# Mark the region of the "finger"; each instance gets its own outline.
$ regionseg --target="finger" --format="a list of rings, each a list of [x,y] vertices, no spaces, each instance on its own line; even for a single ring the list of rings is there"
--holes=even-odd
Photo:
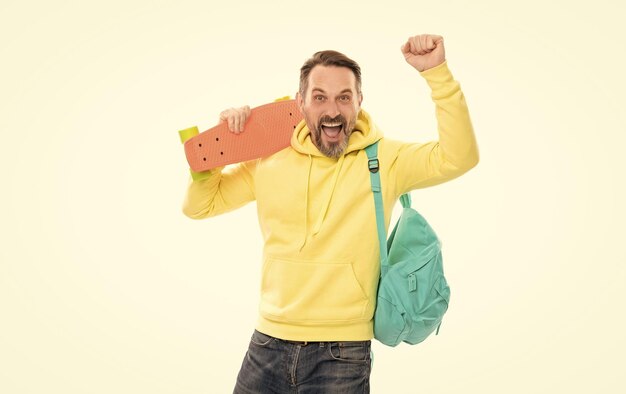
[[[246,118],[246,117],[245,113],[240,113],[238,119],[239,117],[239,124],[238,131],[241,132],[243,131]]]
[[[234,126],[232,131],[236,133],[238,133],[240,130],[240,117],[238,113],[233,114],[233,118]]]
[[[432,51],[436,46],[436,45],[433,38],[435,36],[430,35],[426,37],[426,47],[427,49]]]
[[[415,55],[417,55],[419,54],[419,50],[416,46],[416,44],[414,38],[412,38],[409,40],[410,46],[410,52]]]
[[[230,132],[235,130],[234,119],[232,115],[232,114],[229,113],[228,118],[228,124]]]
[[[419,36],[419,40],[421,49],[426,52],[430,52],[430,51],[427,44],[427,35],[424,34]]]
[[[437,45],[443,42],[443,37],[439,35],[431,35],[436,46]]]
[[[414,45],[416,55],[422,55],[426,53],[426,52],[422,45],[420,40],[420,36],[415,36],[412,41]]]
[[[405,57],[405,58],[409,56],[410,54],[410,44],[408,40],[407,41],[407,42],[402,45],[400,49],[401,49],[401,51]]]
[[[414,56],[411,52],[411,49],[410,42],[408,41],[401,46],[401,51],[406,61],[408,61]]]

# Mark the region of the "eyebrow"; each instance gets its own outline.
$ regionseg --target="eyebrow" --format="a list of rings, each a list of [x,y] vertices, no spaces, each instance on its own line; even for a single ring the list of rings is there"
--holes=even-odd
[[[326,93],[323,89],[319,88],[313,88],[311,92],[318,91],[322,93],[326,94]],[[339,93],[341,94],[348,93],[352,93],[351,89],[346,88]]]

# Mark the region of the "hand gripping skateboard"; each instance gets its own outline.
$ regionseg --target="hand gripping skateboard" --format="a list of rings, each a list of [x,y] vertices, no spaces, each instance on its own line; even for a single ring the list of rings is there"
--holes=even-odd
[[[202,172],[213,168],[268,156],[289,146],[293,132],[299,122],[303,119],[295,100],[282,100],[253,108],[245,124],[243,133],[235,134],[229,130],[227,122],[223,122],[199,134],[197,126],[179,131],[181,141],[184,145],[187,160],[192,170],[196,172]]]

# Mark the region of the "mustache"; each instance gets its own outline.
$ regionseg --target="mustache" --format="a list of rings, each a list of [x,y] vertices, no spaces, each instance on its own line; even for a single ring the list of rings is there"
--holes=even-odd
[[[344,116],[340,114],[333,118],[327,115],[322,116],[319,120],[318,123],[320,124],[324,122],[331,123],[340,122],[345,125],[346,124],[346,120]]]
[[[321,132],[322,123],[341,123],[342,125],[342,133],[346,134],[347,132],[347,121],[343,115],[340,114],[333,118],[327,115],[320,117],[317,128]]]

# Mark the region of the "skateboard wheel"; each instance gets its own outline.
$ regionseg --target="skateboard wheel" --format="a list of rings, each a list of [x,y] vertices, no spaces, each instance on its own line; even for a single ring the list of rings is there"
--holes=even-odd
[[[199,129],[195,126],[185,129],[179,131],[179,135],[182,143],[184,144],[186,141],[199,134]]]

